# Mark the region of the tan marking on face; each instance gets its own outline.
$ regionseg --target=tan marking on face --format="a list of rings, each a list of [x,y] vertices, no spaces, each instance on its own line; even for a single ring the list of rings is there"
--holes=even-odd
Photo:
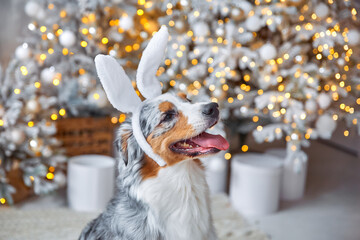
[[[174,105],[170,102],[166,101],[159,104],[159,110],[162,112],[166,112],[173,109],[174,107]]]
[[[144,160],[144,165],[142,166],[141,171],[142,179],[145,180],[149,178],[156,177],[159,171],[162,167],[161,167],[152,159],[145,154],[144,157],[143,162]]]
[[[181,140],[186,139],[195,134],[195,130],[193,129],[192,125],[188,124],[187,117],[182,114],[184,113],[180,112],[178,114],[178,120],[174,127],[165,133],[159,136],[153,138],[153,134],[150,134],[147,139],[148,143],[152,146],[154,152],[164,159],[169,167],[181,161],[190,158],[182,154],[176,153],[170,150],[169,146],[173,143]]]
[[[179,92],[177,95],[181,98],[185,100],[187,100],[187,94],[183,92]]]

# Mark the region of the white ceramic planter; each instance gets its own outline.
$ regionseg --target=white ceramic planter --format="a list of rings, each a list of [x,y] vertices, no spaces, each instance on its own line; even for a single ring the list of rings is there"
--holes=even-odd
[[[301,152],[298,154],[294,153],[294,156],[286,156],[286,149],[270,149],[265,152],[277,157],[282,161],[283,165],[283,174],[281,184],[281,200],[292,201],[301,199],[304,195],[306,181],[307,169],[307,156]]]
[[[282,164],[277,158],[270,155],[250,153],[248,154],[239,154],[233,157],[232,162],[231,171],[230,196],[233,206],[242,214],[249,217],[266,215],[277,211],[279,206],[280,186],[282,168]]]
[[[68,186],[67,191],[69,208],[79,211],[96,211],[104,209],[114,193],[115,177],[115,159],[107,156],[97,155],[81,155],[69,159],[68,168]]]

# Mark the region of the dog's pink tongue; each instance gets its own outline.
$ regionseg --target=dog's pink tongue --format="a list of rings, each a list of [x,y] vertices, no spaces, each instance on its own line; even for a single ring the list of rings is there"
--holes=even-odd
[[[229,148],[229,144],[225,138],[224,138],[220,135],[213,135],[205,132],[191,139],[193,142],[202,147],[209,148],[216,148],[222,150],[226,150]]]

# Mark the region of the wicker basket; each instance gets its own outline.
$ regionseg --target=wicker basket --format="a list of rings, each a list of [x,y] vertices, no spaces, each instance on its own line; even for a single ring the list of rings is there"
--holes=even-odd
[[[88,118],[73,118],[61,119],[57,121],[57,132],[56,137],[62,142],[63,146],[66,150],[66,155],[71,156],[86,154],[99,154],[104,155],[113,156],[113,147],[114,133],[116,125],[110,122],[110,118],[106,117],[102,118],[96,118],[90,117]]]

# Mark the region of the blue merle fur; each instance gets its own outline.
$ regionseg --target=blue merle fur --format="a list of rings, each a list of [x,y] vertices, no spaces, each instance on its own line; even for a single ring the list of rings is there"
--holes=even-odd
[[[108,204],[106,210],[84,228],[78,240],[163,240],[164,236],[161,232],[162,226],[154,226],[149,223],[149,206],[136,197],[137,189],[142,180],[140,171],[144,163],[143,161],[144,153],[139,146],[132,133],[131,120],[129,117],[119,128],[115,144],[119,148],[118,174],[116,182],[116,189],[114,197]],[[144,105],[141,111],[140,118],[140,123],[144,136],[147,137],[155,130],[158,135],[170,129],[175,124],[175,120],[159,128],[158,126],[160,122],[161,114],[158,108],[159,101],[152,101]],[[123,141],[127,141],[126,145]]]

